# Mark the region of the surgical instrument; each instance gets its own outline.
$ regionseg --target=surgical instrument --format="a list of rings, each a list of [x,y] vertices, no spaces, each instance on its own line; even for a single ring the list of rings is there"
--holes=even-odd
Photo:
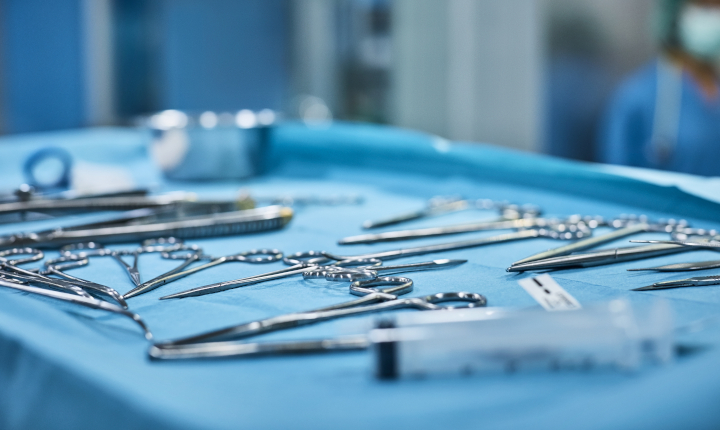
[[[328,259],[340,262],[375,258],[383,261],[440,252],[451,251],[532,238],[548,238],[564,240],[569,240],[583,237],[586,233],[582,230],[566,231],[559,231],[551,229],[528,229],[506,234],[464,241],[439,244],[350,256],[340,256],[324,251],[312,251],[296,254],[305,258],[314,258],[314,260],[304,263],[297,260],[293,267],[271,272],[261,275],[228,281],[195,288],[190,290],[163,297],[160,299],[181,298],[208,294],[276,279],[311,270],[308,265],[327,263]],[[287,257],[283,260],[288,264],[291,260]]]
[[[668,281],[658,282],[648,286],[633,289],[632,291],[649,291],[665,289],[700,286],[720,285],[720,275],[716,275],[714,276],[694,277],[685,279]]]
[[[115,301],[124,309],[128,309],[128,305],[120,293],[110,287],[92,282],[72,276],[64,272],[66,270],[87,265],[89,262],[88,258],[80,258],[73,254],[55,259],[45,261],[46,270],[37,273],[44,276],[51,275],[55,275],[65,279],[82,288],[90,290],[108,297]]]
[[[599,218],[592,219],[588,221],[589,227],[594,228],[604,225],[618,228],[614,231],[600,236],[596,236],[584,239],[568,245],[563,246],[550,250],[538,253],[513,263],[510,267],[528,262],[569,255],[575,252],[583,251],[625,237],[639,233],[648,232],[669,232],[686,227],[687,223],[683,220],[678,221],[674,220],[662,220],[656,223],[650,223],[643,217],[636,219],[623,217],[606,222]]]
[[[664,244],[669,244],[687,247],[711,248],[720,248],[720,241],[716,240],[703,240],[699,241],[685,240],[631,240],[631,242],[636,243]]]
[[[68,255],[45,262],[46,270],[32,269],[27,270],[21,269],[16,265],[41,260],[44,255],[42,251],[30,248],[16,248],[8,250],[0,251],[0,266],[6,271],[0,272],[3,276],[30,283],[43,285],[73,293],[83,297],[91,297],[88,291],[108,297],[127,309],[127,304],[116,290],[106,286],[91,282],[65,274],[63,270],[84,266],[88,264],[88,259],[79,257],[75,255]],[[29,257],[13,260],[6,259],[11,255],[29,255]],[[48,278],[48,275],[56,275],[65,279]]]
[[[506,269],[509,272],[517,272],[541,270],[558,269],[579,268],[618,263],[688,251],[691,248],[683,247],[679,245],[659,244],[655,245],[628,247],[593,251],[533,261],[512,266]]]
[[[205,254],[200,249],[196,249],[191,252],[183,256],[177,256],[170,251],[166,251],[161,254],[163,258],[172,259],[183,259],[187,261],[178,267],[186,267],[194,261],[205,260],[209,260],[208,263],[186,270],[180,271],[176,268],[147,282],[140,284],[135,288],[124,295],[126,299],[148,292],[160,286],[189,275],[207,269],[229,262],[241,262],[255,264],[262,264],[269,263],[281,260],[283,256],[282,252],[276,249],[255,249],[221,257],[215,257]]]
[[[121,257],[122,251],[117,251],[104,248],[101,244],[94,242],[81,242],[64,246],[60,248],[60,255],[67,257],[87,258],[92,257],[110,257],[114,260],[119,263],[121,267],[125,270],[134,285],[140,284],[140,275],[137,269],[137,251],[132,251],[135,255],[134,263],[132,266],[126,263]]]
[[[21,246],[48,247],[59,246],[76,242],[90,240],[103,243],[131,241],[141,241],[145,239],[170,236],[182,239],[208,237],[222,235],[248,234],[281,229],[292,219],[293,213],[292,209],[285,207],[271,206],[262,208],[249,210],[221,213],[211,215],[186,218],[177,220],[136,225],[127,225],[66,230],[57,230],[40,234],[30,233],[7,236],[0,240],[0,248]]]
[[[62,290],[69,291],[79,296],[91,298],[90,294],[76,284],[67,281],[50,278],[32,271],[23,269],[16,265],[40,260],[45,256],[41,251],[30,248],[14,248],[8,250],[0,251],[0,268],[4,269],[0,274],[3,277],[25,282],[43,285]],[[29,254],[29,257],[14,259],[9,259],[5,257]]]
[[[484,210],[497,210],[502,214],[504,219],[519,218],[527,216],[532,217],[538,216],[541,212],[538,207],[531,205],[522,205],[524,206],[513,205],[506,202],[499,202],[487,199],[467,200],[456,197],[436,197],[429,200],[425,208],[415,211],[391,217],[386,219],[374,221],[365,221],[362,227],[365,229],[373,229],[402,223],[413,220],[460,211],[473,208]]]
[[[373,234],[366,234],[347,237],[339,240],[338,245],[369,244],[381,242],[407,240],[482,231],[513,229],[564,227],[568,229],[582,229],[589,231],[580,220],[569,220],[534,218],[520,218],[516,219],[506,219],[468,223],[437,227],[396,231]]]
[[[354,194],[348,195],[330,195],[326,196],[308,195],[297,195],[255,196],[251,195],[248,190],[242,189],[238,201],[238,207],[241,209],[249,209],[256,208],[260,202],[271,205],[296,206],[327,206],[350,205],[358,205],[363,203],[364,199],[360,196]]]
[[[107,302],[90,297],[83,297],[73,294],[49,290],[0,279],[0,286],[26,292],[53,298],[60,300],[77,304],[90,308],[103,310],[125,316],[131,319],[141,327],[147,340],[152,340],[152,335],[147,326],[138,314],[129,311],[120,307]]]
[[[247,350],[248,345],[226,340],[244,338],[348,316],[406,308],[421,310],[435,310],[480,307],[487,305],[486,297],[476,293],[440,293],[419,298],[402,299],[398,296],[412,291],[412,280],[400,277],[382,277],[368,282],[356,282],[351,285],[351,293],[358,295],[363,295],[365,300],[351,302],[313,311],[289,314],[219,330],[170,342],[157,343],[151,347],[149,353],[152,358],[165,359],[223,357],[238,355],[233,349],[241,345],[247,345],[243,349]],[[467,303],[461,306],[443,306],[438,303],[459,301]],[[346,349],[362,349],[362,343],[349,342]],[[392,285],[392,287],[373,291],[373,287]],[[289,347],[286,351],[293,349]]]
[[[638,268],[626,269],[629,271],[645,271],[668,272],[674,272],[695,271],[712,269],[716,268],[720,268],[720,260],[711,260],[711,261],[679,263],[647,268]]]
[[[222,282],[196,288],[167,296],[161,297],[160,300],[179,298],[208,294],[234,288],[258,283],[304,273],[311,270],[322,269],[326,269],[330,266],[339,267],[351,267],[360,266],[364,268],[381,265],[383,263],[379,260],[359,259],[348,259],[340,261],[332,262],[320,252],[314,251],[307,251],[294,254],[283,258],[283,262],[291,267],[274,271],[237,280]]]
[[[303,273],[303,279],[324,279],[329,281],[344,282],[369,281],[377,278],[381,273],[384,275],[409,272],[430,270],[456,266],[466,263],[468,260],[456,260],[443,259],[431,261],[391,266],[384,266],[380,265],[374,266],[355,268],[344,268],[336,266],[325,266],[322,268],[309,271]]]
[[[188,193],[170,193],[162,196],[131,196],[55,199],[32,199],[24,201],[0,203],[0,214],[6,214],[31,211],[38,212],[63,212],[119,210],[126,210],[155,207],[164,207],[175,205],[195,203],[195,195]]]

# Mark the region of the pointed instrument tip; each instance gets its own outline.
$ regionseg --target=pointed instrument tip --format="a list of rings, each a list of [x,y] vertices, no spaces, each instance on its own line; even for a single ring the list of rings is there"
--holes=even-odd
[[[172,294],[165,296],[159,298],[159,300],[164,300],[180,298],[184,298],[198,295],[202,295],[204,293],[198,291],[197,289],[190,289],[192,290],[188,290]]]
[[[122,295],[122,298],[126,300],[130,298],[134,297],[143,293],[143,291],[139,286]]]
[[[629,291],[649,291],[654,290],[657,288],[653,285],[648,285],[650,286],[639,287],[639,288],[632,289]]]
[[[632,269],[627,269],[627,271],[648,271],[657,270],[654,268],[630,268]]]

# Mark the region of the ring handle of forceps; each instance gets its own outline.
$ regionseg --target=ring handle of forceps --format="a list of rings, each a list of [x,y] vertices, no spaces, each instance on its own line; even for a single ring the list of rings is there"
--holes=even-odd
[[[375,258],[359,258],[357,259],[352,259],[337,261],[320,269],[312,270],[303,273],[303,279],[323,279],[331,281],[340,282],[371,281],[378,277],[377,271],[371,269],[382,265],[382,261]]]
[[[119,253],[123,253],[127,255],[137,253],[149,253],[171,251],[181,248],[184,244],[183,240],[170,236],[172,237],[168,237],[151,239],[147,239],[141,242],[141,246],[137,249],[133,251],[119,251]]]
[[[114,251],[107,249],[100,243],[90,241],[88,242],[80,242],[67,245],[64,246],[59,249],[60,255],[64,256],[73,255],[77,256],[81,258],[87,257],[104,256],[111,255]],[[72,252],[77,251],[79,252]]]
[[[254,249],[223,257],[228,261],[232,261],[245,262],[255,264],[264,264],[279,261],[283,259],[283,252],[277,249],[264,249]],[[202,250],[195,245],[191,245],[184,248],[183,247],[167,252],[161,253],[162,258],[175,260],[178,259],[183,259],[185,260],[195,258],[201,260],[215,260],[218,258],[208,255],[202,254]],[[185,254],[176,255],[174,252],[187,250],[191,251]]]
[[[204,257],[210,258],[212,257],[203,255],[203,250],[197,245],[188,245],[182,244],[175,249],[162,251],[160,254],[162,259],[177,260],[200,259]],[[184,251],[188,251],[183,254],[175,254]]]
[[[89,263],[89,259],[86,257],[80,257],[75,254],[68,254],[70,255],[63,256],[45,261],[44,264],[48,269],[47,271],[49,272],[53,269],[63,272],[70,269],[87,266]],[[45,274],[44,272],[39,274]]]
[[[483,307],[487,305],[487,301],[486,297],[478,293],[456,292],[450,292],[446,293],[439,293],[419,298],[405,299],[412,301],[418,308],[434,310],[439,309],[446,309],[450,310],[455,309],[466,308]],[[359,296],[363,296],[380,293],[390,295],[396,297],[408,293],[413,290],[413,283],[409,278],[401,277],[379,277],[371,281],[361,281],[352,283],[350,287],[351,294]],[[459,301],[467,304],[455,306],[437,306],[438,303],[451,302],[457,302]],[[381,289],[377,291],[373,289],[384,285],[394,285],[394,288]]]
[[[44,257],[43,251],[34,248],[25,247],[21,248],[11,248],[6,250],[0,251],[0,262],[13,266],[42,260]],[[21,258],[13,260],[8,259],[5,257],[14,256],[16,255],[29,255],[29,257]]]
[[[288,255],[283,258],[284,263],[289,266],[301,265],[304,267],[308,267],[320,265],[327,263],[331,260],[325,256],[325,251],[303,251]]]

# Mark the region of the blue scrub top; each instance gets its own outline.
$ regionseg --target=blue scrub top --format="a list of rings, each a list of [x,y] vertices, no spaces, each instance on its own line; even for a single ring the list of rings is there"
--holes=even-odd
[[[683,71],[680,84],[683,93],[678,101],[677,123],[669,126],[675,128],[677,136],[671,144],[672,151],[665,157],[658,153],[658,147],[652,143],[658,89],[659,61],[654,62],[643,68],[623,83],[615,95],[602,127],[598,158],[602,162],[660,169],[711,176],[720,176],[720,97],[710,100],[703,94],[701,89],[691,76]]]

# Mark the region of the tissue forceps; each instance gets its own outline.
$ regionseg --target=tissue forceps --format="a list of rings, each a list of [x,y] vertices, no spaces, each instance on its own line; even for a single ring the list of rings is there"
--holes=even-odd
[[[78,296],[78,295],[35,287],[17,282],[10,281],[5,279],[0,279],[0,286],[26,292],[53,298],[64,301],[78,304],[89,308],[102,310],[123,315],[131,319],[141,327],[147,340],[152,340],[152,335],[147,326],[138,314],[132,312],[110,303],[90,297]]]
[[[649,291],[665,289],[700,286],[708,286],[720,284],[720,276],[714,275],[715,276],[694,277],[685,279],[668,281],[658,282],[648,286],[633,289],[632,291]]]
[[[720,268],[720,260],[711,260],[711,261],[679,263],[647,268],[638,268],[626,269],[629,271],[646,271],[669,272],[677,272],[692,271],[705,270],[717,268]]]
[[[693,249],[678,245],[670,244],[652,244],[654,245],[628,247],[600,250],[574,254],[558,257],[532,261],[525,263],[517,264],[506,269],[509,272],[518,272],[539,270],[560,269],[592,267],[600,265],[611,264],[684,252]]]
[[[648,231],[669,232],[679,228],[683,228],[688,224],[683,220],[677,221],[672,219],[665,221],[662,220],[656,223],[649,223],[645,217],[631,217],[627,218],[619,218],[606,222],[599,218],[590,218],[585,220],[591,229],[604,225],[619,228],[609,233],[599,236],[590,237],[576,242],[543,252],[538,253],[513,263],[510,267],[526,263],[551,258],[569,255],[573,253],[586,250],[628,236]]]
[[[241,262],[253,264],[263,264],[278,261],[283,258],[283,253],[276,249],[255,249],[221,257],[214,257],[203,253],[200,248],[189,246],[191,247],[182,247],[172,251],[166,251],[162,253],[162,257],[168,259],[182,259],[186,261],[176,268],[138,286],[123,296],[127,299],[148,292],[160,286],[189,275],[204,270],[226,263],[233,262]],[[182,270],[193,262],[203,260],[209,260],[207,264],[200,265],[190,269]],[[189,253],[178,256],[173,252],[190,250]]]
[[[307,312],[289,314],[227,328],[174,341],[154,344],[150,349],[149,354],[153,359],[177,359],[223,357],[272,352],[310,352],[304,346],[308,345],[307,341],[289,342],[271,350],[263,349],[263,344],[251,344],[226,340],[244,338],[348,316],[406,308],[421,310],[447,310],[487,306],[487,299],[480,294],[460,292],[440,293],[418,298],[402,299],[398,296],[411,292],[413,285],[411,279],[400,277],[381,277],[371,281],[351,283],[351,294],[363,296],[357,300]],[[343,344],[326,345],[321,342],[312,342],[312,351],[364,349],[368,345],[360,339],[359,342],[350,342]],[[438,303],[460,301],[467,303],[461,306],[445,306]],[[392,287],[374,290],[374,288],[388,285]]]

